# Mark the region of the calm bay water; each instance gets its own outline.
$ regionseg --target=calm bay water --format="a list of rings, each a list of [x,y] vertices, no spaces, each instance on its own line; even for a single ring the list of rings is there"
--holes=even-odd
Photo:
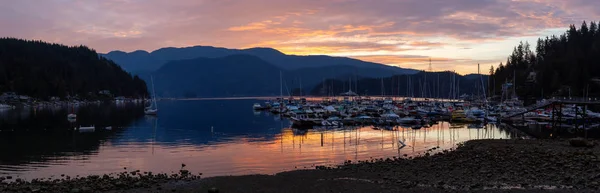
[[[444,148],[455,147],[457,143],[472,139],[524,137],[519,131],[503,129],[493,125],[488,125],[478,128],[468,125],[456,125],[442,122],[428,128],[416,129],[396,127],[391,130],[379,130],[369,127],[324,128],[305,131],[292,129],[288,120],[263,112],[254,112],[251,107],[257,100],[246,99],[242,100],[210,100],[164,101],[159,102],[160,113],[157,117],[143,115],[143,106],[129,105],[103,105],[83,107],[78,109],[14,110],[0,112],[0,176],[7,175],[28,179],[56,176],[63,174],[74,176],[138,170],[169,173],[180,169],[183,162],[187,169],[195,173],[203,172],[203,176],[255,174],[269,174],[303,168],[312,168],[316,165],[338,165],[347,160],[366,160],[373,158],[399,157],[405,154],[416,155],[436,146]],[[78,125],[85,126],[95,125],[98,129],[93,132],[81,133],[72,129]],[[77,123],[67,122],[66,115],[71,111],[76,111],[78,116]],[[399,149],[399,140],[408,145]],[[112,130],[100,129],[111,125]]]

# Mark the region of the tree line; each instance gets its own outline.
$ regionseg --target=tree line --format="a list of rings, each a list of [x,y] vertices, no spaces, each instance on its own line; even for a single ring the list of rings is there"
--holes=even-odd
[[[491,78],[491,85],[488,90],[499,96],[503,93],[502,86],[508,83],[516,85],[516,87],[505,87],[505,94],[515,89],[517,96],[522,99],[533,99],[546,98],[554,96],[563,97],[597,97],[600,93],[600,86],[597,77],[600,77],[600,28],[596,22],[586,23],[584,21],[578,29],[574,25],[570,25],[569,29],[563,34],[558,36],[554,35],[547,37],[537,39],[535,51],[528,42],[521,42],[508,57],[506,63],[500,63],[495,70],[493,66],[490,70]]]
[[[14,92],[20,95],[25,95],[42,99],[47,99],[54,96],[64,98],[68,96],[77,96],[81,98],[93,98],[98,96],[100,91],[109,90],[112,96],[142,97],[149,96],[145,82],[138,77],[125,72],[121,67],[112,61],[102,57],[95,51],[85,46],[68,46],[37,41],[12,38],[0,38],[0,94],[6,92]]]
[[[483,89],[488,80],[488,76],[474,74],[466,75],[460,75],[450,71],[436,72],[428,72],[422,71],[418,73],[410,75],[397,75],[389,77],[379,78],[364,78],[352,76],[345,77],[341,77],[337,79],[327,79],[321,82],[310,90],[309,94],[315,96],[336,96],[349,91],[366,96],[398,96],[415,97],[438,98],[456,99],[465,94],[475,97],[483,97],[485,94]],[[293,95],[297,95],[300,91],[294,90]]]

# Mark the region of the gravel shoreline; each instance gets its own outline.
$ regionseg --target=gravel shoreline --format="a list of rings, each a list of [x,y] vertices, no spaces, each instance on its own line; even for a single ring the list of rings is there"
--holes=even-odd
[[[249,192],[460,192],[470,191],[479,192],[540,192],[544,191],[565,192],[592,192],[600,190],[600,147],[574,147],[564,140],[477,140],[469,141],[452,151],[433,149],[425,156],[414,158],[398,158],[382,160],[372,160],[355,163],[348,163],[334,168],[319,166],[314,170],[299,170],[268,175],[224,176],[201,179],[199,175],[194,175],[183,169],[179,174],[168,175],[164,174],[156,175],[137,171],[120,173],[115,175],[91,176],[82,178],[47,181],[0,183],[0,192],[179,192]]]

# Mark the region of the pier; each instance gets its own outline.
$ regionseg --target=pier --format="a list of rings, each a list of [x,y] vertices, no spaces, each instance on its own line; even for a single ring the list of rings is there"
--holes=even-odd
[[[587,130],[586,124],[588,126],[592,125],[591,120],[587,115],[587,110],[588,106],[593,106],[600,105],[600,100],[588,98],[553,98],[543,102],[526,107],[526,109],[521,111],[501,116],[500,119],[503,122],[509,121],[513,118],[521,116],[523,121],[525,121],[525,115],[526,113],[550,107],[552,108],[552,113],[549,121],[554,129],[563,127],[563,123],[570,128]],[[563,105],[575,105],[573,117],[565,117],[563,114]]]
[[[545,108],[551,106],[559,106],[558,111],[562,111],[562,105],[573,105],[580,106],[584,107],[590,105],[600,105],[600,100],[594,99],[593,100],[582,98],[554,98],[547,100],[544,102],[532,105],[526,107],[526,110],[517,112],[502,116],[501,117],[503,120],[511,118],[518,116],[523,115],[526,113],[534,111],[538,109]],[[553,108],[553,115],[556,113],[554,112],[555,108]],[[584,112],[585,114],[585,109],[584,110],[583,114]]]

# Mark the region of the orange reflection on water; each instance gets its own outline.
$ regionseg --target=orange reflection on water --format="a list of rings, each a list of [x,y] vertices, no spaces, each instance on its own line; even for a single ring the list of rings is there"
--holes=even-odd
[[[206,176],[254,174],[269,174],[301,168],[312,168],[316,165],[338,165],[347,160],[367,160],[373,158],[382,158],[401,157],[405,154],[412,156],[424,153],[428,149],[439,146],[444,149],[455,147],[457,143],[473,139],[504,138],[513,138],[512,134],[493,125],[488,125],[482,128],[471,128],[467,125],[452,125],[442,122],[427,128],[415,129],[399,127],[384,129],[375,129],[371,127],[359,127],[338,129],[326,128],[305,131],[282,127],[281,132],[270,138],[261,138],[239,137],[214,144],[202,145],[181,143],[176,145],[162,144],[153,141],[121,144],[119,145],[104,143],[95,154],[83,156],[74,156],[67,160],[56,160],[55,165],[46,163],[45,167],[36,167],[32,170],[24,171],[18,176],[28,179],[62,174],[73,175],[84,175],[137,170],[159,172],[165,172],[178,171],[183,163],[187,164],[186,168],[194,173],[201,172]],[[399,140],[407,145],[401,148]]]

